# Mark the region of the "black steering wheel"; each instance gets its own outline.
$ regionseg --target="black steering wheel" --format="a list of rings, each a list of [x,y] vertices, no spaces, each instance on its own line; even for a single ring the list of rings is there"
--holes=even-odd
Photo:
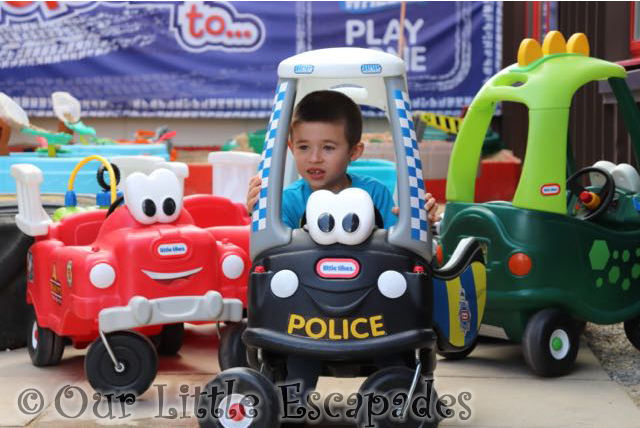
[[[98,169],[96,175],[97,181],[99,185],[103,190],[108,191],[110,190],[110,184],[105,181],[104,174],[106,170],[105,166],[101,165]],[[110,164],[113,169],[115,177],[116,185],[118,185],[120,181],[120,171],[116,164],[112,163]]]
[[[567,192],[568,214],[583,220],[594,220],[605,212],[613,200],[615,192],[615,183],[613,178],[609,172],[600,168],[594,167],[586,167],[574,173],[567,181]],[[605,182],[601,189],[596,194],[600,200],[600,204],[594,209],[589,209],[582,200],[580,196],[584,194],[586,199],[589,192],[581,183],[580,179],[584,176],[591,173],[595,173],[604,177]]]
[[[106,169],[104,165],[101,165],[97,171],[97,181],[100,187],[105,191],[110,191],[110,183],[105,182],[104,172],[105,174]],[[124,198],[121,196],[115,199],[110,205],[107,211],[105,218],[112,214],[115,209],[123,202]],[[114,171],[116,185],[118,185],[120,181],[120,171],[116,164],[110,162],[110,164]]]

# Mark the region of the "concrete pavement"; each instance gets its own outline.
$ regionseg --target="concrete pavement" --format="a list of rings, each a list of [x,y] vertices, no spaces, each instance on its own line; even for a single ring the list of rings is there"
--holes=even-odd
[[[436,387],[439,394],[456,398],[456,404],[451,406],[456,417],[443,421],[440,426],[491,427],[636,427],[640,425],[640,412],[622,388],[610,379],[586,345],[581,346],[575,371],[564,378],[544,379],[534,376],[526,366],[519,345],[488,339],[482,341],[469,358],[459,361],[439,360],[436,372]],[[217,338],[213,326],[188,326],[185,336],[185,345],[178,356],[161,358],[159,372],[153,386],[133,404],[123,409],[116,402],[110,412],[106,402],[96,404],[92,390],[83,373],[84,352],[67,347],[61,365],[47,368],[32,367],[26,349],[0,353],[0,426],[67,427],[117,425],[134,426],[198,426],[193,415],[193,395],[196,387],[203,385],[219,371],[216,358]],[[318,388],[324,398],[331,392],[341,392],[346,396],[356,391],[363,378],[343,379],[321,378]]]

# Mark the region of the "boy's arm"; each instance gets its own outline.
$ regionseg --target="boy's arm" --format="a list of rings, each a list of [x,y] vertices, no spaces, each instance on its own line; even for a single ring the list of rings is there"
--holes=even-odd
[[[261,189],[261,178],[258,176],[253,176],[250,181],[248,189],[246,207],[249,214],[251,215],[258,199],[259,193]]]
[[[427,212],[430,223],[435,223],[438,219],[437,211],[438,209],[438,204],[436,200],[430,193],[426,193],[425,196],[426,203],[425,208]]]
[[[425,209],[427,210],[428,218],[431,223],[435,223],[438,219],[437,211],[438,209],[438,204],[436,200],[430,193],[426,193],[425,196],[426,202]],[[392,210],[393,214],[398,215],[399,213],[399,207],[395,206]]]

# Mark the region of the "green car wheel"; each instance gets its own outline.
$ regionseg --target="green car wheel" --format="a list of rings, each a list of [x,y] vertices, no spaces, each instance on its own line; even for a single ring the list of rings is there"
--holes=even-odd
[[[570,372],[576,359],[579,345],[579,333],[575,321],[566,313],[557,309],[544,309],[534,314],[528,321],[523,338],[523,352],[525,360],[530,368],[538,375],[548,377],[562,376]]]

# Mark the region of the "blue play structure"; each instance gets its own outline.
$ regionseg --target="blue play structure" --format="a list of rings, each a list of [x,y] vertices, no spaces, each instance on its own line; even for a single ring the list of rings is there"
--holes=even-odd
[[[8,156],[0,156],[0,193],[16,193],[15,183],[10,174],[11,165],[21,163],[32,163],[42,170],[44,178],[41,188],[41,193],[65,193],[70,173],[76,164],[83,158],[89,155],[96,154],[108,159],[118,156],[150,155],[160,157],[168,161],[169,157],[166,144],[118,144],[116,145],[73,145],[65,146],[66,153],[60,153],[54,158],[47,157],[46,153],[24,152],[12,153]],[[78,173],[75,186],[77,193],[96,193],[100,191],[96,178],[96,170],[100,166],[98,161],[95,168],[84,168]]]

